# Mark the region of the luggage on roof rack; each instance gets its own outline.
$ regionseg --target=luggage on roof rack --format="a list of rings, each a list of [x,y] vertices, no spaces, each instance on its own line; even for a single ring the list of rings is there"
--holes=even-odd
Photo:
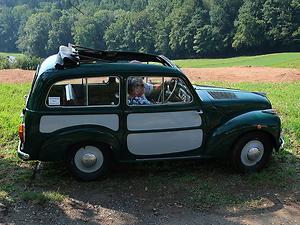
[[[66,46],[61,46],[59,47],[59,51],[57,55],[56,63],[55,67],[58,69],[69,68],[79,66],[80,62],[80,60],[78,52],[73,47],[69,45],[68,47]]]
[[[82,63],[87,63],[104,62],[108,63],[123,62],[129,62],[135,60],[142,62],[148,62],[146,63],[152,62],[159,63],[165,66],[175,68],[179,70],[179,68],[169,60],[169,59],[162,55],[158,55],[142,53],[135,52],[117,51],[110,51],[98,50],[84,47],[75,45],[69,43],[68,46],[60,46],[57,56],[56,64],[55,68],[60,69],[74,67],[78,66]]]

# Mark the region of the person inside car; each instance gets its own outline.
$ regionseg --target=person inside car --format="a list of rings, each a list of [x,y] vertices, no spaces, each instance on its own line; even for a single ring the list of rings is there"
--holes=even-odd
[[[144,82],[142,77],[133,77],[128,80],[128,95],[129,93],[128,100],[128,104],[131,105],[148,105],[152,103],[145,97],[145,87]]]

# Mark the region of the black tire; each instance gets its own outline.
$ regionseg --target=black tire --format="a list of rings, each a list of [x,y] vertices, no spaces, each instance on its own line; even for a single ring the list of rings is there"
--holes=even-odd
[[[271,159],[273,147],[270,137],[268,134],[261,132],[252,132],[246,134],[239,139],[235,145],[232,156],[232,163],[235,169],[241,172],[252,172],[259,171],[265,167]],[[250,149],[252,150],[252,153],[258,153],[251,156],[255,156],[251,159]]]
[[[105,145],[96,144],[92,143],[82,143],[72,147],[68,153],[66,160],[67,165],[69,170],[72,174],[77,180],[86,181],[91,181],[103,177],[106,173],[109,167],[110,163],[110,155],[108,149]],[[84,165],[83,161],[84,156],[86,160],[85,163],[89,163],[92,165]],[[94,163],[95,157],[97,162]]]

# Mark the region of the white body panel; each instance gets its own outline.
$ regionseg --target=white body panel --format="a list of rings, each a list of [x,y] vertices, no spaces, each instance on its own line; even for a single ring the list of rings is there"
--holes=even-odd
[[[129,131],[150,131],[146,133],[143,132],[139,133],[130,133],[127,137],[127,145],[128,149],[132,154],[139,155],[155,155],[175,153],[192,150],[201,147],[203,139],[203,131],[199,129],[202,124],[202,121],[198,111],[195,110],[191,111],[166,112],[152,113],[137,113],[129,114],[127,118],[127,126]],[[185,129],[188,128],[192,128],[187,130],[165,131],[159,131],[166,129]]]
[[[100,115],[69,115],[47,116],[42,116],[41,119],[39,128],[40,132],[45,133],[50,133],[63,128],[79,125],[100,125],[116,131],[119,129],[119,116],[116,114],[104,114]]]
[[[129,134],[127,138],[127,142],[128,150],[132,153],[136,155],[155,155],[173,153],[181,152],[195,149],[200,147],[202,143],[203,137],[203,131],[200,129],[193,130],[189,130],[177,131],[165,132],[145,133]]]
[[[181,111],[177,112],[173,112],[151,113],[141,113],[129,114],[127,118],[127,124],[128,130],[133,131],[151,130],[164,129],[174,129],[178,128],[197,127],[201,126],[202,122],[200,115],[199,117],[199,112],[195,111]]]

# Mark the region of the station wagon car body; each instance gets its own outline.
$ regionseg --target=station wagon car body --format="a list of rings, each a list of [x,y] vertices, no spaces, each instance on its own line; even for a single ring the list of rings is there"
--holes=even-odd
[[[140,53],[101,51],[70,45],[66,47],[62,45],[58,53],[46,59],[37,70],[23,114],[23,121],[19,128],[20,141],[18,151],[19,157],[24,160],[65,161],[75,177],[84,180],[92,180],[104,174],[109,167],[111,161],[124,162],[169,159],[223,158],[231,160],[232,164],[241,171],[262,169],[270,159],[273,149],[278,150],[282,145],[280,119],[265,94],[215,87],[192,85],[180,69],[164,56],[160,56]],[[145,93],[148,104],[129,104],[129,96],[130,82],[136,78],[141,79],[145,86],[149,85],[152,93]]]

